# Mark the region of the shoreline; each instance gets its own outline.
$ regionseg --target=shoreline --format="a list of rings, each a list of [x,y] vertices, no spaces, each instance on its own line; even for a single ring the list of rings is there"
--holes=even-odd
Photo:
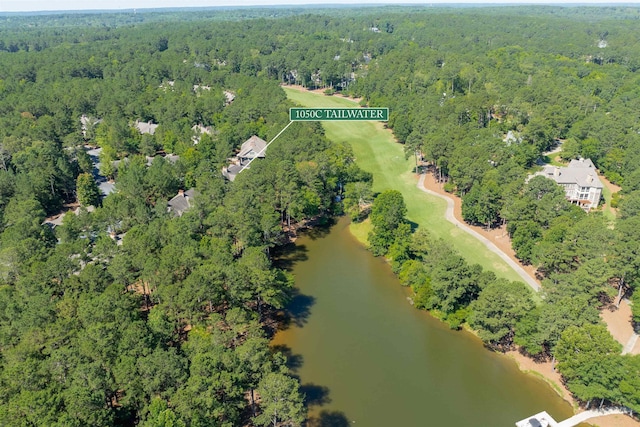
[[[494,351],[486,349],[516,364],[517,368],[526,375],[534,376],[542,380],[552,388],[556,394],[571,405],[575,415],[582,411],[576,400],[562,382],[560,373],[552,369],[550,361],[537,362],[533,359],[522,354],[517,350],[512,350],[505,352]],[[640,427],[640,421],[634,419],[626,415],[615,414],[596,417],[584,422],[578,425],[588,425],[596,427]],[[353,221],[348,226],[349,231],[356,241],[366,250],[368,246],[352,231]],[[475,331],[464,328],[460,332],[466,332],[476,336]],[[421,310],[437,320],[442,321],[435,316],[428,310]],[[411,296],[407,296],[411,309],[419,310],[410,303]],[[411,290],[407,290],[408,295]]]
[[[551,370],[551,362],[538,363],[515,350],[501,354],[515,362],[521,372],[539,377],[552,387],[560,397],[571,405],[575,413],[580,411],[576,401],[562,383],[560,374]],[[586,424],[604,427],[640,427],[640,422],[625,415],[609,415],[590,419]],[[489,230],[495,234],[486,237],[482,227],[477,227],[473,230],[496,245],[503,254],[519,264],[514,254],[509,253],[508,249],[512,252],[506,232],[500,229]],[[309,90],[300,86],[288,85],[281,86],[303,92],[310,92],[324,97],[323,89]],[[457,217],[460,212],[461,201],[446,192],[443,196],[451,200],[459,205],[454,206],[453,213]],[[352,229],[353,222],[348,228],[351,234],[365,249],[367,246]],[[521,266],[534,281],[535,269],[530,266]],[[337,96],[358,102],[360,100],[341,95],[331,95]],[[430,188],[426,184],[422,188],[438,192]],[[430,316],[434,317],[430,312],[426,311]],[[430,173],[426,175],[433,177]]]

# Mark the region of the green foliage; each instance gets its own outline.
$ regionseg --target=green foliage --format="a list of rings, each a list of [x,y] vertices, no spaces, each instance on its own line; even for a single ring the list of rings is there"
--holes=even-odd
[[[392,261],[392,270],[397,273],[401,268],[403,263],[410,258],[411,230],[410,224],[406,223],[401,223],[395,231],[395,238],[392,244],[389,248],[387,255]]]
[[[258,416],[254,418],[254,422],[260,426],[278,425],[294,427],[300,425],[304,420],[304,409],[302,399],[298,390],[299,386],[296,380],[280,373],[270,373],[263,378],[258,387],[258,392],[261,397],[262,403],[262,413]]]
[[[78,201],[81,206],[87,206],[91,205],[96,206],[100,203],[100,191],[95,181],[91,175],[87,173],[83,173],[77,176],[76,183],[76,189]]]
[[[456,187],[454,183],[450,182],[446,182],[443,187],[444,190],[448,193],[454,193],[456,189]]]
[[[370,217],[373,228],[369,236],[369,241],[372,252],[377,256],[385,255],[393,243],[396,239],[398,233],[405,234],[401,225],[406,223],[406,208],[401,192],[394,190],[388,190],[378,195],[372,205]]]
[[[635,290],[631,298],[632,304],[632,308],[633,320],[636,324],[640,324],[640,291]]]
[[[517,323],[535,307],[529,291],[522,282],[511,282],[499,279],[488,284],[481,292],[478,298],[471,305],[472,314],[470,320],[470,325],[479,331],[480,338],[485,342],[493,346],[499,346],[510,347]]]
[[[358,222],[363,220],[366,216],[373,200],[373,194],[370,182],[357,181],[348,183],[345,188],[343,203],[345,211],[353,221]]]
[[[471,311],[470,307],[466,307],[462,308],[459,308],[454,312],[447,314],[444,320],[448,324],[451,329],[460,329],[461,325],[466,322]]]
[[[178,419],[173,410],[168,407],[167,402],[158,398],[153,398],[149,406],[149,413],[145,420],[140,425],[143,427],[186,427],[186,424],[182,420]]]
[[[557,367],[567,382],[569,388],[576,397],[585,402],[594,399],[605,399],[611,401],[619,401],[620,365],[620,355],[621,345],[615,341],[603,325],[586,325],[580,328],[573,326],[568,327],[562,334],[555,349],[554,353],[559,362]]]
[[[485,225],[489,227],[498,220],[500,204],[500,191],[498,186],[495,181],[490,180],[481,185],[477,185],[473,186],[470,192],[463,197],[462,210],[463,217],[467,222]]]
[[[618,208],[619,206],[621,197],[619,192],[616,192],[612,194],[610,204],[612,208]]]
[[[287,103],[278,83],[293,83],[361,96],[360,104],[391,108],[390,127],[411,156],[419,150],[449,191],[463,194],[465,220],[489,227],[505,219],[518,257],[534,264],[547,279],[541,307],[527,311],[530,303],[518,286],[497,280],[420,231],[412,235],[401,195],[384,192],[373,203],[371,245],[375,254],[389,256],[404,285],[412,286],[416,307],[439,310],[453,328],[468,319],[491,345],[521,344],[530,354],[560,352],[569,364],[570,343],[585,343],[609,351],[607,334],[590,326],[598,322],[597,306],[611,294],[610,282],[624,291],[637,286],[640,138],[636,130],[640,62],[633,41],[638,12],[632,8],[539,8],[526,7],[458,10],[409,8],[355,10],[295,9],[261,10],[90,15],[0,17],[0,276],[6,285],[0,288],[0,424],[37,425],[146,425],[241,425],[247,408],[246,393],[256,389],[289,397],[283,409],[268,399],[251,409],[261,423],[297,424],[303,420],[296,382],[283,375],[276,357],[270,357],[258,324],[263,315],[287,302],[292,278],[271,266],[267,253],[298,223],[334,212],[335,196],[344,189],[344,210],[355,220],[363,219],[372,201],[370,177],[358,169],[348,146],[327,143],[318,124],[294,125],[271,146],[266,157],[229,184],[218,173],[240,144],[254,133],[269,140],[287,123]],[[605,176],[623,186],[619,219],[612,229],[602,218],[567,204],[561,188],[539,176],[522,185],[527,171],[557,137],[563,140],[561,158],[591,157]],[[638,409],[638,358],[607,355],[598,364],[580,357],[565,368],[569,386],[580,399],[603,398]],[[90,159],[79,146],[85,142],[102,146],[101,173],[116,182],[118,192],[105,198],[103,206],[90,214],[68,215],[55,235],[41,222],[77,196],[83,204],[97,202]],[[179,190],[193,187],[201,194],[182,218],[168,218],[165,202]],[[393,20],[380,34],[352,30],[366,27],[381,13]],[[149,166],[144,156],[162,151],[181,155],[175,165],[157,156]],[[605,51],[594,46],[594,26],[608,27],[596,35],[612,41]],[[155,134],[139,134],[135,121],[159,123]],[[192,126],[200,124],[214,128],[194,145]],[[103,120],[81,132],[78,120],[82,114]],[[127,232],[121,246],[106,236],[108,231]],[[224,90],[236,96],[229,105]]]

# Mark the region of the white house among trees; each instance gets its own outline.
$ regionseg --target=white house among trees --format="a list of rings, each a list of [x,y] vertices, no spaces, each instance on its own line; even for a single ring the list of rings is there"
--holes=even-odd
[[[553,180],[564,188],[566,196],[568,200],[579,205],[588,212],[591,209],[597,208],[602,193],[603,185],[597,175],[597,171],[593,162],[589,159],[580,158],[572,160],[567,167],[546,166],[542,171],[534,175],[541,175]]]

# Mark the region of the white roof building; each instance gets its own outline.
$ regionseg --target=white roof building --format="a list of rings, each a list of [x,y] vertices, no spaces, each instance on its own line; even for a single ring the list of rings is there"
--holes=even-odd
[[[151,121],[145,122],[136,121],[135,126],[141,134],[149,134],[153,135],[155,133],[156,129],[159,126]]]

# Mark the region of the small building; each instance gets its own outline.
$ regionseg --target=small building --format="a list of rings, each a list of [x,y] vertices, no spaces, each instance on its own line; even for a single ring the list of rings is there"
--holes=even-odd
[[[231,165],[223,167],[222,173],[224,177],[233,182],[239,172],[251,161],[256,158],[265,158],[265,151],[268,144],[267,142],[255,135],[244,142],[241,146],[240,150],[236,156],[230,159]]]
[[[232,182],[236,179],[235,178],[239,173],[242,169],[242,166],[237,164],[231,164],[231,165],[223,167],[222,171],[222,175],[227,179]]]
[[[253,136],[243,143],[237,156],[241,163],[249,161],[256,157],[261,158],[265,158],[265,150],[268,143],[254,134]]]
[[[567,167],[546,166],[542,171],[535,174],[534,176],[541,175],[553,180],[565,190],[565,195],[570,202],[580,205],[586,211],[597,208],[602,194],[603,185],[598,176],[595,166],[591,160],[581,158],[572,160]]]
[[[46,225],[53,229],[63,224],[63,220],[66,213],[66,212],[45,219],[45,220],[42,224],[42,225]]]
[[[175,81],[169,80],[169,81],[161,83],[159,86],[159,88],[164,89],[162,90],[166,91],[169,89],[173,89],[175,84]]]
[[[100,119],[83,114],[80,118],[82,134],[85,139],[87,136],[87,132],[90,130],[94,129],[98,124],[102,122],[102,119]]]
[[[182,216],[192,205],[195,194],[195,190],[196,189],[192,188],[186,191],[179,190],[178,194],[168,201],[168,212],[172,213],[175,216]]]
[[[229,91],[225,90],[223,93],[225,97],[225,105],[230,105],[234,100],[236,95],[233,93]]]
[[[145,122],[135,121],[135,126],[141,134],[148,134],[152,135],[155,133],[156,129],[159,126],[151,121]]]
[[[194,144],[198,144],[200,141],[202,135],[205,134],[211,135],[212,133],[212,127],[210,126],[203,126],[202,124],[199,124],[195,125],[191,128],[193,132],[192,141]]]

